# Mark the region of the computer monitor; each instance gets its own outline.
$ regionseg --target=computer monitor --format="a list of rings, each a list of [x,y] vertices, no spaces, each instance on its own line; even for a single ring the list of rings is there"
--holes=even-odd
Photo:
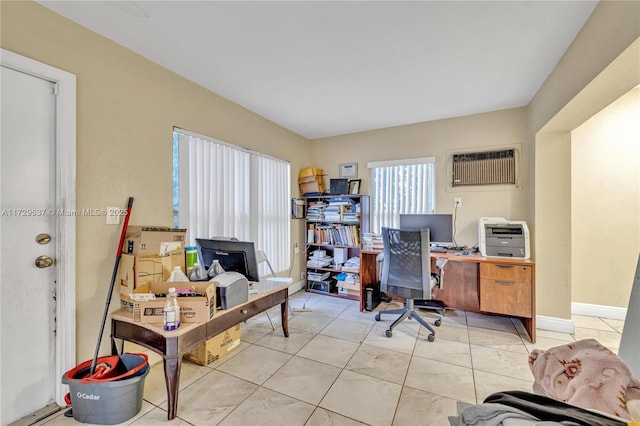
[[[400,214],[400,229],[412,230],[429,229],[430,241],[432,245],[441,246],[450,246],[453,242],[453,216],[450,214]]]
[[[200,262],[206,271],[214,260],[218,260],[223,269],[228,272],[236,272],[240,273],[246,277],[248,281],[259,282],[259,276],[256,253],[253,242],[249,242],[233,240],[211,239],[200,239],[196,238],[196,243]]]

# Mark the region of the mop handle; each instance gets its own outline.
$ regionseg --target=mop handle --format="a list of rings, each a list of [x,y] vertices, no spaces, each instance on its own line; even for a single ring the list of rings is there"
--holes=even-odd
[[[94,374],[96,367],[101,341],[106,323],[110,302],[114,287],[121,257],[121,253],[125,238],[128,224],[131,213],[133,202],[133,197],[129,197],[128,202],[126,215],[124,220],[115,263],[113,269],[111,281],[106,300],[102,321],[96,346],[94,355],[90,369],[90,374]]]
[[[133,197],[129,197],[127,208],[127,212],[125,217],[124,220],[123,228],[121,234],[117,252],[115,256],[120,257],[126,236],[126,232],[128,225],[129,220],[131,213],[133,202]]]

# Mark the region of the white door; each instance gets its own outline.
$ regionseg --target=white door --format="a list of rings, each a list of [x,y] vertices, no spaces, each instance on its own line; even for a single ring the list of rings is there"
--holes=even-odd
[[[50,82],[1,66],[1,157],[1,202],[0,245],[1,249],[0,312],[0,329],[2,342],[0,359],[1,395],[1,424],[5,425],[32,413],[54,402],[57,384],[55,351],[55,298],[56,294],[55,265],[48,264],[56,259],[55,200],[55,106],[54,84]]]

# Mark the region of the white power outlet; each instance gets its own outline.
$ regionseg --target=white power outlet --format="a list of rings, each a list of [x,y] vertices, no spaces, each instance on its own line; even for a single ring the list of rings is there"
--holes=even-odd
[[[455,199],[454,197],[454,208],[456,207],[461,208],[462,206],[462,199],[460,197],[456,197]]]
[[[106,224],[111,224],[116,225],[120,224],[120,208],[116,207],[107,207],[106,210]]]

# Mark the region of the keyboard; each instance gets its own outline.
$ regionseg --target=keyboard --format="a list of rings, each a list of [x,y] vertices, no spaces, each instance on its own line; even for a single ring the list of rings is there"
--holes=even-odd
[[[448,252],[447,248],[443,247],[434,246],[436,247],[431,247],[430,250],[431,252],[446,253]]]

